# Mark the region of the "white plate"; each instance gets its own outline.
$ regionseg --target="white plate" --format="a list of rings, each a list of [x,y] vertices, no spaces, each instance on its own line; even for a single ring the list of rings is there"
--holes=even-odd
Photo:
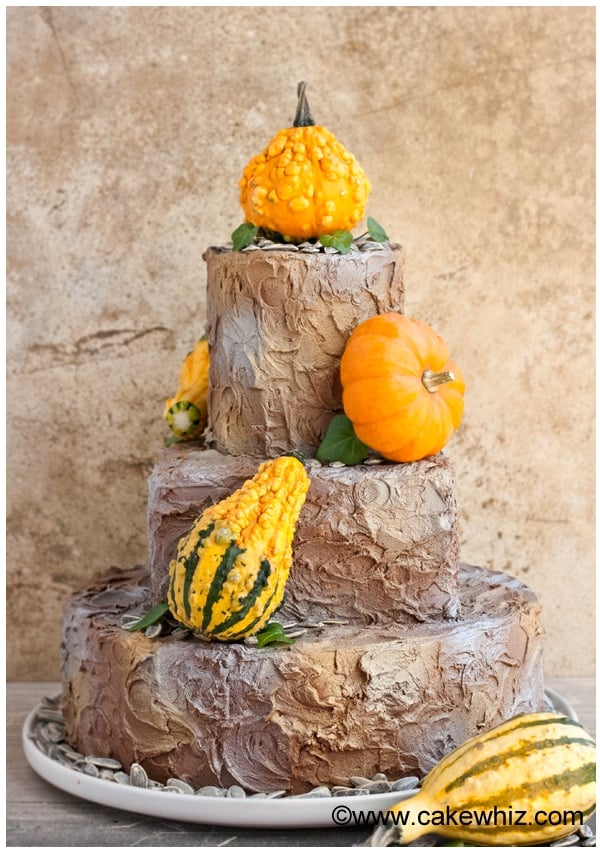
[[[411,797],[419,790],[368,795],[315,798],[284,797],[277,799],[253,798],[225,798],[168,793],[160,790],[137,788],[90,776],[62,765],[39,750],[30,736],[39,705],[28,715],[23,728],[23,746],[28,763],[43,779],[66,792],[96,803],[144,815],[203,824],[249,828],[367,827],[373,826],[373,816],[367,821],[369,812],[385,811],[396,802]],[[547,689],[546,693],[557,711],[577,720],[575,713],[565,700],[555,691]]]

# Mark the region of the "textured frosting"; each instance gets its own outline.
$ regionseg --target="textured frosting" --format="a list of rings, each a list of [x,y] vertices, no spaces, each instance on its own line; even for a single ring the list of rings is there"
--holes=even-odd
[[[273,457],[292,448],[311,454],[322,440],[334,412],[341,410],[341,388],[339,380],[339,361],[349,334],[359,322],[378,313],[403,310],[403,248],[394,244],[377,250],[354,251],[347,255],[315,253],[309,254],[287,250],[237,252],[212,247],[203,255],[207,263],[207,334],[210,346],[209,437],[216,449],[234,454]]]
[[[359,465],[355,467],[322,466],[316,461],[306,462],[311,484],[297,524],[293,547],[294,561],[286,589],[284,612],[288,618],[306,617],[309,611],[320,618],[341,618],[362,624],[406,618],[424,620],[436,615],[456,616],[459,607],[457,585],[459,550],[454,474],[448,459],[443,454],[410,464]],[[258,459],[247,456],[232,456],[184,445],[162,450],[149,481],[148,522],[149,557],[155,603],[165,599],[169,564],[176,552],[177,543],[204,508],[230,494],[257,471]]]
[[[127,765],[140,761],[153,778],[163,781],[175,775],[195,785],[238,783],[250,790],[286,789],[298,793],[320,784],[345,783],[351,775],[371,776],[380,769],[392,777],[415,773],[423,777],[443,755],[469,737],[521,712],[541,710],[543,702],[540,608],[533,591],[506,575],[463,565],[460,586],[462,614],[460,621],[362,627],[332,626],[310,631],[289,648],[258,648],[240,643],[228,645],[170,636],[153,640],[120,627],[122,612],[144,613],[151,605],[145,570],[114,571],[71,598],[64,615],[62,649],[63,709],[69,742],[83,752],[115,757]]]

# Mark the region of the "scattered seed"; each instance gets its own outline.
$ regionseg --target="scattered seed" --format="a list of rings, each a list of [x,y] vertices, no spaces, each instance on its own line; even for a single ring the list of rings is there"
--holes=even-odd
[[[593,829],[587,824],[585,824],[579,827],[577,832],[581,838],[588,838],[594,836]]]
[[[158,637],[162,632],[162,626],[161,622],[156,624],[153,624],[147,627],[144,632],[145,636],[152,639]]]
[[[586,838],[581,841],[581,846],[584,847],[596,847],[596,836],[593,835],[593,836]]]
[[[169,778],[167,781],[166,788],[174,788],[178,789],[181,793],[193,795],[194,791],[193,787],[184,781],[176,778]]]
[[[50,721],[59,723],[63,723],[63,717],[62,712],[58,709],[54,709],[50,707],[40,707],[37,712],[37,720],[42,721]]]
[[[418,777],[414,776],[407,776],[407,777],[398,779],[392,783],[391,787],[391,791],[404,791],[416,788],[419,784],[420,781]]]
[[[353,776],[349,778],[351,784],[356,787],[359,787],[370,784],[370,779],[359,776]]]
[[[246,797],[246,792],[241,786],[233,784],[227,791],[227,797],[232,798],[241,798]]]
[[[579,844],[579,837],[576,833],[569,836],[563,838],[549,844],[553,847],[571,846]]]
[[[332,795],[332,791],[328,787],[324,786],[319,786],[314,788],[307,792],[295,797],[312,798],[318,798],[329,797]]]
[[[366,786],[361,788],[367,790],[371,794],[378,794],[385,793],[391,791],[391,784],[387,781],[380,780],[378,781],[373,781]]]
[[[344,787],[332,792],[333,797],[358,796],[363,796],[368,794],[368,789],[359,787]]]
[[[100,777],[100,772],[97,766],[92,763],[88,762],[84,762],[81,768],[82,772],[89,776],[96,777]]]
[[[305,628],[301,628],[299,629],[293,630],[285,633],[288,638],[296,638],[300,637],[306,633],[306,629]]]
[[[88,755],[83,758],[86,763],[91,763],[95,765],[99,768],[118,770],[122,769],[122,763],[118,760],[113,758],[98,756]]]
[[[350,623],[348,620],[326,619],[328,620],[323,620],[323,625],[347,625]]]
[[[142,788],[148,788],[148,775],[142,766],[137,763],[132,763],[130,770],[130,785]]]

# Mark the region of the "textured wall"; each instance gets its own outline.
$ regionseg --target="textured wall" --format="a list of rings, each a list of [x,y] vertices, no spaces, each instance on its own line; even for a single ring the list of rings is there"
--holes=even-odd
[[[594,8],[522,7],[13,7],[8,9],[8,542],[9,677],[29,680],[57,675],[60,609],[69,592],[100,568],[145,560],[146,476],[165,435],[161,420],[163,399],[174,389],[180,361],[203,329],[205,271],[201,256],[206,245],[222,243],[242,220],[236,183],[247,160],[293,118],[296,82],[306,78],[313,112],[359,159],[374,186],[368,210],[407,251],[407,313],[429,322],[446,337],[469,382],[465,424],[448,449],[460,483],[463,557],[470,561],[510,571],[531,584],[542,596],[548,633],[547,668],[554,674],[591,674],[593,576],[594,24]]]

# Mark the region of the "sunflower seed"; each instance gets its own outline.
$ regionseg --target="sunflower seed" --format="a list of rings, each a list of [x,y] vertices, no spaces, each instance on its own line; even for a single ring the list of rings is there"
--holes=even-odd
[[[122,785],[130,785],[130,778],[128,774],[123,771],[117,771],[114,775],[114,780],[118,783]]]
[[[312,798],[317,798],[330,797],[332,794],[331,790],[325,786],[318,786],[305,793],[293,797]]]
[[[113,781],[114,779],[114,772],[109,769],[101,769],[100,772],[100,778],[106,780]]]
[[[571,846],[579,844],[579,838],[576,832],[575,834],[565,837],[551,843],[549,844],[553,847]]]
[[[368,789],[364,788],[350,787],[340,787],[331,793],[334,797],[357,796],[369,794]]]
[[[59,709],[59,703],[61,696],[60,694],[55,697],[43,696],[41,702],[44,707],[55,709]]]
[[[281,243],[272,243],[268,248],[268,250],[273,251],[298,251],[297,246],[291,243],[287,243],[283,244]]]
[[[259,246],[253,243],[250,243],[250,244],[243,248],[242,251],[245,252],[260,250]]]
[[[61,743],[57,746],[63,753],[65,757],[69,760],[73,762],[83,762],[85,758],[84,755],[77,751],[71,746],[66,743]]]
[[[187,783],[179,779],[175,778],[169,778],[165,788],[174,788],[178,789],[181,793],[193,795],[194,791],[193,787]]]
[[[347,625],[350,623],[348,620],[328,619],[321,622],[325,625]]]
[[[246,797],[246,793],[244,789],[238,785],[233,784],[227,791],[227,797],[232,798],[241,798]]]
[[[581,846],[584,847],[596,847],[596,836],[593,835],[593,836],[586,838],[581,841]]]
[[[195,793],[196,795],[203,796],[224,797],[227,791],[218,787],[208,785],[200,788]]]
[[[391,791],[402,791],[409,790],[415,788],[419,785],[419,778],[415,776],[406,776],[408,777],[401,778],[393,782],[391,786]]]
[[[118,760],[114,758],[90,755],[86,755],[84,759],[85,763],[91,763],[95,765],[99,768],[118,770],[122,769],[122,763]]]
[[[55,743],[59,743],[65,741],[65,729],[64,725],[57,722],[49,722],[46,726],[48,741]]]
[[[36,716],[37,720],[42,721],[50,721],[60,723],[62,723],[64,719],[61,711],[50,707],[40,707],[37,712]]]
[[[161,622],[156,624],[153,624],[147,627],[144,632],[145,636],[152,639],[157,637],[161,634],[162,630],[162,626]]]
[[[267,798],[267,793],[261,792],[257,792],[259,793],[254,793],[249,796],[249,797],[253,799],[260,798]]]
[[[381,772],[379,772],[375,774],[370,778],[372,781],[380,781],[382,780],[387,781],[387,777],[385,773]]]
[[[383,459],[382,458],[378,458],[372,457],[373,458],[368,458],[363,462],[364,464],[369,466],[374,465],[379,465],[383,463]]]
[[[370,779],[359,776],[353,776],[349,778],[351,784],[356,787],[359,787],[370,784]]]
[[[391,791],[391,784],[387,781],[380,780],[371,782],[366,786],[361,788],[368,791],[370,795],[371,794],[378,794],[385,793]]]
[[[121,620],[121,626],[126,629],[131,626],[139,622],[141,618],[139,615],[133,615],[128,613],[122,615]]]
[[[184,626],[178,626],[172,630],[171,634],[172,636],[183,637],[187,636],[191,634],[191,630]]]
[[[334,468],[342,468],[346,466],[345,462],[339,461],[334,461],[330,462],[329,467]]]
[[[58,760],[59,756],[61,753],[59,750],[57,745],[53,743],[48,743],[46,747],[46,753],[49,758],[53,760]]]
[[[286,636],[289,638],[296,638],[301,636],[305,634],[307,629],[303,628],[299,628],[301,629],[296,629],[289,632],[286,632]]]
[[[579,827],[577,832],[581,838],[588,838],[594,836],[592,828],[588,824],[584,824]]]
[[[149,779],[148,784],[148,788],[151,789],[158,789],[162,790],[164,788],[164,784],[160,782],[155,780]]]
[[[82,772],[89,776],[96,777],[100,777],[100,772],[98,768],[92,763],[84,762],[81,768]]]
[[[148,788],[148,775],[142,766],[137,763],[132,763],[130,770],[130,785],[142,788]]]
[[[266,796],[267,798],[271,799],[280,798],[286,795],[286,790],[278,790],[276,791],[268,792]]]

